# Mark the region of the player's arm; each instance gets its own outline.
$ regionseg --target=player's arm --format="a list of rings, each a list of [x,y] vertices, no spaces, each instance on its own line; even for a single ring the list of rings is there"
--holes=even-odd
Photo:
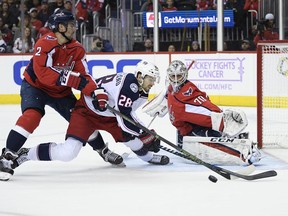
[[[97,87],[95,82],[93,78],[89,73],[88,68],[85,51],[83,47],[79,45],[78,46],[76,50],[75,48],[75,55],[72,62],[69,62],[66,69],[62,70],[59,77],[58,82],[57,80],[58,85],[66,86],[71,87],[75,89],[80,90],[83,94],[87,95],[91,95],[91,94]],[[77,43],[75,43],[76,47]]]

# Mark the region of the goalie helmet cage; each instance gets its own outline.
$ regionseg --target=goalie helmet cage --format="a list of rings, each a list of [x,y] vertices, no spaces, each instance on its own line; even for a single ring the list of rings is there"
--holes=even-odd
[[[257,139],[259,148],[288,148],[288,41],[278,40],[276,41],[260,41],[257,46]]]

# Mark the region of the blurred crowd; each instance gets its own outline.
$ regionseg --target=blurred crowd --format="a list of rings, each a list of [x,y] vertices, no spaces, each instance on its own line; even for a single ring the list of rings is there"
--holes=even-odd
[[[99,13],[99,25],[105,26],[105,6],[110,3],[112,10],[116,7],[116,1],[104,0],[79,0],[74,2],[75,6],[74,9],[72,1],[62,0],[21,0],[24,2],[22,5],[20,0],[0,0],[0,53],[32,53],[34,45],[39,37],[50,31],[46,23],[49,17],[56,9],[65,9],[74,12],[78,23],[78,28],[84,21],[86,25],[87,34],[93,33],[93,14]],[[247,17],[248,11],[253,11],[251,31],[248,38],[242,38],[240,50],[242,50],[242,40],[244,39],[249,45],[249,49],[253,50],[260,39],[265,39],[264,34],[267,28],[266,23],[259,27],[257,22],[258,0],[224,0],[224,9],[230,9],[234,11],[235,27],[244,30],[247,24],[245,17]],[[194,10],[213,10],[217,8],[217,0],[159,0],[159,11]],[[153,11],[153,0],[133,0],[126,3],[133,2],[133,11]],[[273,32],[274,16],[272,13],[268,20],[272,20],[269,25]],[[195,41],[191,41],[191,52],[197,45]],[[78,41],[81,36],[78,29],[76,37]],[[277,39],[278,35],[273,34],[273,39]],[[21,24],[25,25],[21,33]],[[93,50],[98,51],[97,46],[94,46]],[[174,46],[174,50],[177,51],[176,45],[170,44]],[[106,49],[112,51],[113,46]],[[21,15],[22,10],[25,16]],[[107,42],[104,41],[103,46]],[[23,23],[21,19],[23,16]],[[101,50],[106,50],[102,48]]]

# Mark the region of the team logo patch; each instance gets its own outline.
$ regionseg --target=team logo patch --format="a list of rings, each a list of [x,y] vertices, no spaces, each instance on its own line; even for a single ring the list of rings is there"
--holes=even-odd
[[[185,92],[183,92],[184,97],[185,96],[189,96],[193,94],[192,93],[193,91],[191,87]]]
[[[133,83],[131,84],[130,85],[130,89],[133,91],[131,92],[137,93],[139,89],[138,90],[138,85],[134,83]]]

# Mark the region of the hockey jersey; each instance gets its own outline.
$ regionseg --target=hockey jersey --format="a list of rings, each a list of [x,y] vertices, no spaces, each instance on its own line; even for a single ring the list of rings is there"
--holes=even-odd
[[[138,82],[134,74],[130,73],[118,73],[116,74],[110,75],[100,78],[96,80],[97,86],[104,88],[108,94],[109,106],[114,107],[114,109],[119,110],[123,114],[133,120],[143,125],[144,124],[140,121],[135,112],[139,107],[145,103],[148,98],[148,94],[146,94],[142,91],[139,90]],[[116,117],[119,125],[124,131],[133,135],[138,136],[142,131],[137,127],[132,124],[118,115],[116,115],[108,110],[101,112],[95,109],[92,103],[93,97],[83,95],[81,99],[84,99],[86,106],[97,115],[111,117]]]
[[[91,76],[89,75],[88,70],[85,51],[82,45],[77,41],[73,39],[71,42],[61,45],[58,44],[58,40],[53,32],[47,34],[43,37],[39,39],[35,45],[34,50],[33,56],[30,60],[30,62],[27,66],[24,72],[24,77],[27,81],[31,85],[44,91],[49,95],[53,97],[64,97],[71,94],[71,88],[64,86],[58,86],[57,81],[62,70],[67,69],[77,72],[81,73],[89,82],[82,91],[85,95],[90,95],[96,87],[96,84]]]
[[[211,112],[222,112],[221,109],[210,101],[206,93],[201,91],[190,81],[186,81],[179,91],[175,92],[170,84],[168,88],[167,96],[169,113],[169,117],[171,122],[180,132],[180,134],[184,136],[189,134],[193,129],[193,125],[196,125],[204,127],[212,128],[211,116]]]

